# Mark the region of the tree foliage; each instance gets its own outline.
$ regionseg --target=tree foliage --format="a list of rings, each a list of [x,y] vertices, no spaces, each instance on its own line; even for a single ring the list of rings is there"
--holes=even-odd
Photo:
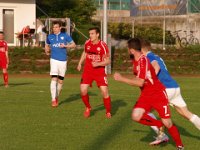
[[[96,9],[95,5],[94,0],[55,0],[36,0],[36,3],[39,8],[37,10],[37,17],[41,18],[47,16],[41,11],[44,11],[49,17],[56,18],[63,18],[67,17],[69,18],[76,23],[82,23],[89,22],[91,21],[91,17],[95,14]]]

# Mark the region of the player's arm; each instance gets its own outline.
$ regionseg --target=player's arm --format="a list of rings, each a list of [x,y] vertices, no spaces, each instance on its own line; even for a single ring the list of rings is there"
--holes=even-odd
[[[155,71],[156,75],[159,73],[160,69],[160,67],[157,61],[155,60],[151,62],[152,65]]]
[[[8,49],[5,54],[6,54],[7,64],[8,65],[9,64],[9,60],[8,51]]]
[[[86,53],[87,52],[83,51],[80,59],[77,67],[77,70],[80,71],[82,67],[82,63],[83,63],[86,57]]]
[[[73,42],[70,43],[65,45],[66,44],[62,43],[60,45],[61,48],[75,48],[76,46],[77,45]]]
[[[132,79],[127,78],[123,76],[119,73],[115,72],[117,73],[114,73],[114,79],[117,81],[122,82],[128,84],[132,86],[143,87],[145,80],[137,77],[133,77]]]
[[[94,62],[92,63],[93,67],[104,66],[105,66],[111,63],[109,55],[104,55],[103,57],[103,61],[99,62]]]

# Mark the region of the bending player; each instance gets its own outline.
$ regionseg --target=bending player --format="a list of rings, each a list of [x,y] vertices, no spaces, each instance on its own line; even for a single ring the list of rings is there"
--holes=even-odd
[[[134,58],[133,62],[133,66],[134,74],[137,76],[130,79],[122,76],[121,74],[117,73],[114,74],[114,79],[118,81],[126,83],[133,86],[138,86],[141,90],[141,94],[134,107],[132,113],[132,119],[137,122],[145,125],[152,126],[157,126],[157,127],[162,129],[163,125],[167,128],[169,133],[172,137],[176,144],[177,150],[182,150],[184,149],[180,136],[179,132],[177,128],[172,122],[170,117],[170,111],[167,98],[166,95],[165,88],[158,79],[155,73],[155,71],[151,64],[146,56],[142,54],[141,49],[141,43],[139,39],[135,38],[128,40],[128,47],[130,55],[135,57]],[[156,110],[158,112],[162,122],[153,118],[147,114],[152,108]]]
[[[176,81],[171,77],[162,58],[150,51],[151,50],[151,46],[150,42],[146,41],[147,40],[142,40],[142,50],[143,54],[147,56],[151,63],[154,68],[157,75],[162,84],[166,87],[166,91],[170,105],[174,106],[174,107],[179,114],[190,121],[190,122],[194,124],[195,127],[200,130],[200,120],[199,116],[196,115],[189,111],[185,102],[181,95],[180,88]],[[156,140],[149,144],[158,144],[162,142],[167,140],[167,136],[163,133],[162,132],[156,139]],[[156,127],[152,127],[157,134],[158,132],[158,128]],[[156,117],[151,113],[150,115],[154,117]]]

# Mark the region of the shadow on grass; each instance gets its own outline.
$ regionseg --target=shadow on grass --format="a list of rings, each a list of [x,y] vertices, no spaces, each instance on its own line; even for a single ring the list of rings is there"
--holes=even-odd
[[[78,94],[72,94],[67,98],[59,103],[59,105],[61,105],[65,103],[69,103],[73,101],[80,100],[81,100],[80,93],[76,93]],[[91,96],[95,96],[98,95],[91,92],[87,93]]]
[[[122,131],[123,133],[123,129],[127,127],[125,126],[130,126],[130,119],[131,109],[130,111],[128,110],[123,117],[122,117],[116,122],[114,123],[116,124],[111,125],[110,123],[112,122],[112,118],[107,120],[109,125],[109,126],[106,131],[105,129],[104,131],[105,132],[101,133],[102,134],[98,136],[93,138],[93,139],[94,140],[89,143],[84,147],[83,148],[84,150],[88,149],[86,150],[104,150],[102,149],[106,146],[104,145],[109,145],[113,138],[114,138],[121,134]],[[115,101],[118,102],[118,101],[119,100]],[[114,105],[115,107],[115,102]]]
[[[23,83],[9,83],[9,87],[11,87],[20,86],[33,84],[33,82],[25,82]],[[4,84],[0,84],[0,88],[2,86],[4,86]]]

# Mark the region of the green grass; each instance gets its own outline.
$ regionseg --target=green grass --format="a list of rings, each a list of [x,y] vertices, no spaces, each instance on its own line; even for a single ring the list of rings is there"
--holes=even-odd
[[[166,150],[174,150],[175,148],[174,144],[171,139],[168,144],[154,147],[151,147],[147,144],[152,141],[155,134],[151,131],[149,127],[141,125],[132,121],[131,118],[131,110],[139,94],[139,89],[135,87],[131,87],[121,83],[116,82],[111,78],[109,78],[109,88],[112,101],[112,109],[113,117],[109,120],[105,118],[105,110],[103,106],[100,93],[94,82],[93,88],[90,88],[90,101],[93,108],[93,112],[91,117],[86,120],[83,116],[84,106],[79,95],[79,87],[80,77],[66,78],[63,90],[59,100],[60,104],[58,108],[51,108],[50,103],[50,94],[49,90],[50,78],[46,77],[36,78],[10,76],[10,87],[6,89],[1,83],[0,86],[0,149],[3,150],[144,150],[142,149],[155,150],[159,149]],[[190,110],[199,115],[200,99],[200,78],[196,77],[176,77],[177,81],[180,83],[182,90],[182,94],[186,101]],[[179,128],[181,136],[187,150],[198,150],[200,143],[200,135],[198,130],[188,121],[180,117],[172,108],[172,116],[174,121]]]

